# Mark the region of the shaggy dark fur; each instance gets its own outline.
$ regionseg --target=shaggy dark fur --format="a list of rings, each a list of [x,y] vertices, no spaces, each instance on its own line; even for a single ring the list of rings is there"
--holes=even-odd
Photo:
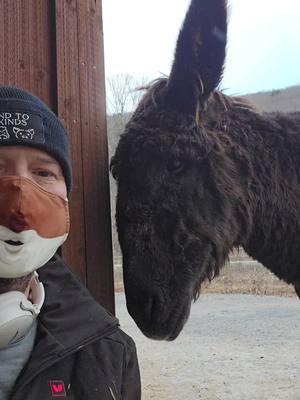
[[[157,80],[148,90],[125,129],[112,161],[112,172],[118,183],[117,211],[116,215],[119,239],[123,255],[124,278],[128,310],[141,330],[149,337],[172,340],[179,334],[188,317],[192,300],[197,298],[202,282],[217,275],[234,247],[243,246],[247,253],[262,263],[281,279],[294,285],[299,296],[300,287],[300,114],[260,113],[241,99],[227,97],[216,89],[221,77],[225,54],[226,36],[226,4],[224,0],[193,0],[178,40],[176,55],[170,78]]]

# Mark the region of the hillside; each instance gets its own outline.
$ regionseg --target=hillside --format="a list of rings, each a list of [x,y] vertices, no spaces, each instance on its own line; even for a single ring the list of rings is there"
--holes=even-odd
[[[289,112],[300,111],[300,85],[298,86],[294,86],[284,89],[278,90],[274,90],[270,92],[262,92],[243,96],[250,101],[255,104],[261,109],[265,111],[274,111]]]

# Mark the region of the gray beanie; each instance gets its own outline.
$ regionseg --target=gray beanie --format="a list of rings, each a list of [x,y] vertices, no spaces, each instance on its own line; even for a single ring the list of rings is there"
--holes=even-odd
[[[0,145],[23,145],[37,148],[46,152],[56,159],[60,165],[65,179],[68,193],[70,192],[72,183],[72,175],[68,134],[63,125],[55,114],[38,98],[29,92],[13,87],[0,87]]]

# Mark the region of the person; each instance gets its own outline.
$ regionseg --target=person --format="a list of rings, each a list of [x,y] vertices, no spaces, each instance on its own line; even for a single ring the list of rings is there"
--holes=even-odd
[[[72,178],[68,135],[62,124],[53,112],[39,99],[27,91],[12,87],[0,87],[0,400],[66,399],[83,400],[109,399],[140,400],[140,377],[135,345],[132,339],[119,329],[118,320],[110,314],[93,299],[86,288],[74,277],[57,252],[68,236],[69,226],[68,196],[71,189]]]

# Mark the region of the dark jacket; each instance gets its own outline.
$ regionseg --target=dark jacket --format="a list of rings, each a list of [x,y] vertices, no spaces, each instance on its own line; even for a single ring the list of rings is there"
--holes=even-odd
[[[95,301],[84,287],[77,281],[59,258],[56,257],[39,270],[40,279],[45,288],[46,298],[38,320],[38,330],[35,345],[29,361],[18,378],[9,400],[46,400],[50,399],[87,400],[137,400],[141,399],[139,370],[134,341],[118,328],[118,320],[112,316]]]

